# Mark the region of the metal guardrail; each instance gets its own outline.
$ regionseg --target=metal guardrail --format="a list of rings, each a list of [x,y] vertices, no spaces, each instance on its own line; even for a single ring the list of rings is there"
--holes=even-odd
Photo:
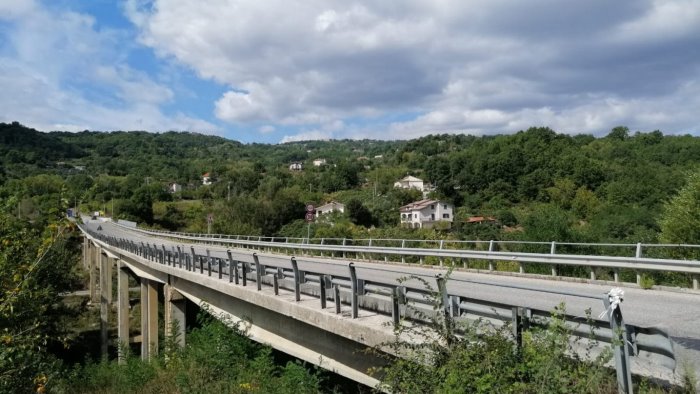
[[[388,262],[391,256],[397,256],[403,264],[407,258],[417,258],[420,264],[431,258],[438,260],[439,265],[443,265],[445,259],[449,259],[451,266],[458,260],[466,269],[468,260],[488,261],[488,271],[495,271],[495,264],[501,262],[516,263],[518,272],[525,275],[525,264],[543,264],[551,266],[551,276],[560,276],[558,266],[588,267],[591,281],[597,279],[594,268],[605,268],[613,271],[613,280],[620,283],[620,270],[630,270],[635,272],[637,285],[641,284],[642,271],[658,271],[684,273],[692,276],[692,288],[700,291],[700,260],[688,260],[642,257],[642,247],[669,246],[664,244],[622,244],[626,246],[636,246],[635,256],[614,256],[562,254],[556,252],[557,245],[621,245],[619,244],[595,244],[547,243],[550,249],[549,253],[512,252],[499,250],[495,247],[496,241],[485,241],[489,246],[487,250],[454,249],[446,248],[445,241],[439,241],[439,248],[411,248],[406,245],[406,240],[401,240],[403,244],[398,247],[381,246],[375,245],[383,240],[368,240],[369,245],[350,245],[347,238],[342,245],[323,243],[326,239],[321,239],[321,243],[294,243],[287,237],[283,243],[280,238],[254,237],[250,236],[245,239],[237,239],[216,235],[192,234],[128,228],[129,231],[137,231],[144,234],[174,239],[209,243],[232,247],[255,248],[265,250],[290,250],[296,252],[317,253],[364,259],[378,256]],[[700,248],[700,245],[680,245],[690,248]],[[537,242],[507,241],[521,243],[546,244]],[[460,241],[473,243],[483,241]],[[273,239],[268,241],[258,239]]]
[[[193,246],[188,251],[179,246],[166,247],[109,236],[89,229],[81,224],[80,229],[91,237],[113,247],[156,263],[211,277],[215,275],[220,279],[235,285],[247,286],[252,281],[260,291],[263,285],[272,287],[277,296],[281,287],[294,293],[296,302],[300,300],[302,292],[319,298],[321,308],[325,309],[329,300],[335,304],[335,313],[341,313],[342,304],[349,304],[351,309],[350,318],[358,318],[360,306],[374,305],[374,311],[391,314],[394,326],[400,324],[402,319],[415,319],[407,305],[413,304],[431,311],[436,308],[444,318],[445,325],[451,319],[460,320],[464,319],[485,318],[511,325],[515,342],[521,346],[523,332],[535,327],[549,325],[551,312],[518,305],[510,305],[448,292],[446,279],[439,275],[435,277],[436,291],[406,285],[358,278],[354,264],[349,262],[347,275],[333,275],[323,269],[313,270],[299,268],[299,259],[295,258],[227,250],[226,257],[214,257],[207,248],[205,254],[197,254]],[[670,370],[675,370],[675,358],[672,341],[664,330],[625,324],[620,306],[607,295],[599,297],[583,294],[554,292],[558,294],[601,300],[609,321],[587,317],[568,315],[561,316],[573,337],[595,341],[599,346],[612,348],[619,390],[625,393],[632,393],[631,358],[647,359],[649,355],[659,356]],[[521,289],[536,291],[542,290],[520,286]],[[512,287],[490,283],[491,286]],[[380,305],[390,306],[383,310]]]

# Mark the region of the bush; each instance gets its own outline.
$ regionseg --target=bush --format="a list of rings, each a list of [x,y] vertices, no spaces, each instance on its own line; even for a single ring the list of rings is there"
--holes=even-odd
[[[178,349],[168,344],[168,337],[161,355],[147,362],[128,354],[123,366],[114,361],[104,361],[79,366],[65,374],[63,379],[53,384],[52,391],[59,393],[221,393],[319,393],[322,381],[320,374],[298,363],[290,362],[283,366],[276,365],[270,348],[253,342],[246,337],[244,327],[222,316],[215,317],[203,309],[198,318],[201,327],[192,330],[187,337],[187,346],[183,349]]]

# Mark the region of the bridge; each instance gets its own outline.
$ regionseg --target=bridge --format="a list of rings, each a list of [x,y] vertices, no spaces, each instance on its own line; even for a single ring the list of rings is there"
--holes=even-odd
[[[179,345],[185,345],[186,299],[247,327],[250,338],[371,387],[379,382],[366,371],[384,362],[382,358],[361,352],[368,347],[381,346],[394,340],[394,327],[398,324],[423,325],[418,311],[457,321],[484,319],[497,325],[510,324],[516,343],[528,327],[546,324],[551,311],[563,301],[566,305],[566,319],[574,335],[588,341],[592,327],[597,341],[615,350],[611,366],[616,368],[620,392],[631,392],[631,372],[673,382],[677,379],[677,366],[687,364],[700,372],[700,294],[697,290],[698,261],[640,257],[641,244],[633,257],[557,254],[553,242],[548,253],[498,252],[491,243],[486,251],[448,249],[441,243],[437,248],[412,248],[405,245],[349,245],[345,242],[315,243],[305,240],[242,238],[148,231],[105,221],[87,221],[79,227],[84,234],[83,263],[90,273],[90,299],[101,304],[102,352],[107,353],[109,308],[112,301],[112,272],[117,271],[117,339],[123,343],[141,341],[141,357],[148,358],[158,351],[158,294],[163,289],[166,335],[174,333]],[[622,303],[611,291],[611,285],[595,280],[565,280],[556,274],[558,265],[611,268],[617,281],[619,269],[676,271],[695,275],[692,288],[674,291],[643,290],[635,286],[625,287]],[[131,275],[141,286],[141,335],[130,338],[128,280]],[[556,280],[522,274],[525,264],[548,263]],[[493,266],[505,261],[519,266],[513,275],[496,275]],[[475,259],[488,263],[486,272],[460,269]],[[587,308],[593,310],[593,319],[584,319]],[[431,259],[438,263],[434,266],[420,265]],[[448,275],[448,266],[458,268]],[[425,289],[426,282],[435,290]]]

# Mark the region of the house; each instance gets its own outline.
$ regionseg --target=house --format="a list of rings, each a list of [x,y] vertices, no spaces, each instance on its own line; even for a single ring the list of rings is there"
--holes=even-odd
[[[202,177],[202,184],[205,185],[211,185],[212,183],[212,181],[209,173],[204,173]]]
[[[447,222],[450,226],[454,218],[454,206],[449,203],[431,199],[424,199],[406,205],[400,208],[401,222],[402,226],[413,228],[431,228],[438,222]]]
[[[326,164],[326,159],[316,159],[313,161],[313,165],[317,167],[319,167]]]
[[[289,165],[289,170],[292,171],[301,171],[303,168],[303,166],[301,162],[294,162]]]
[[[181,185],[177,183],[173,182],[174,183],[170,183],[168,188],[170,193],[176,193],[182,191],[182,185]]]
[[[331,213],[337,211],[343,213],[345,209],[345,205],[341,203],[334,201],[330,201],[332,202],[327,203],[316,208],[316,216],[317,218],[325,214]]]
[[[409,189],[413,188],[420,191],[424,191],[424,180],[409,175],[394,183],[394,187],[397,188]]]

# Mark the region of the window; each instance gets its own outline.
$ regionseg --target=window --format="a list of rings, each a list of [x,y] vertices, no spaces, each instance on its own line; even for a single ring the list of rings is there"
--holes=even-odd
[[[431,214],[431,221],[434,221],[435,219],[435,214]]]
[[[435,209],[435,205],[434,204],[429,207],[434,210]]]
[[[449,214],[445,213],[444,215],[443,213],[443,218],[445,219],[449,219]]]
[[[416,214],[414,214],[414,218],[417,218],[419,216]]]
[[[447,207],[447,204],[444,204],[443,206],[443,210],[444,208],[446,211]]]

